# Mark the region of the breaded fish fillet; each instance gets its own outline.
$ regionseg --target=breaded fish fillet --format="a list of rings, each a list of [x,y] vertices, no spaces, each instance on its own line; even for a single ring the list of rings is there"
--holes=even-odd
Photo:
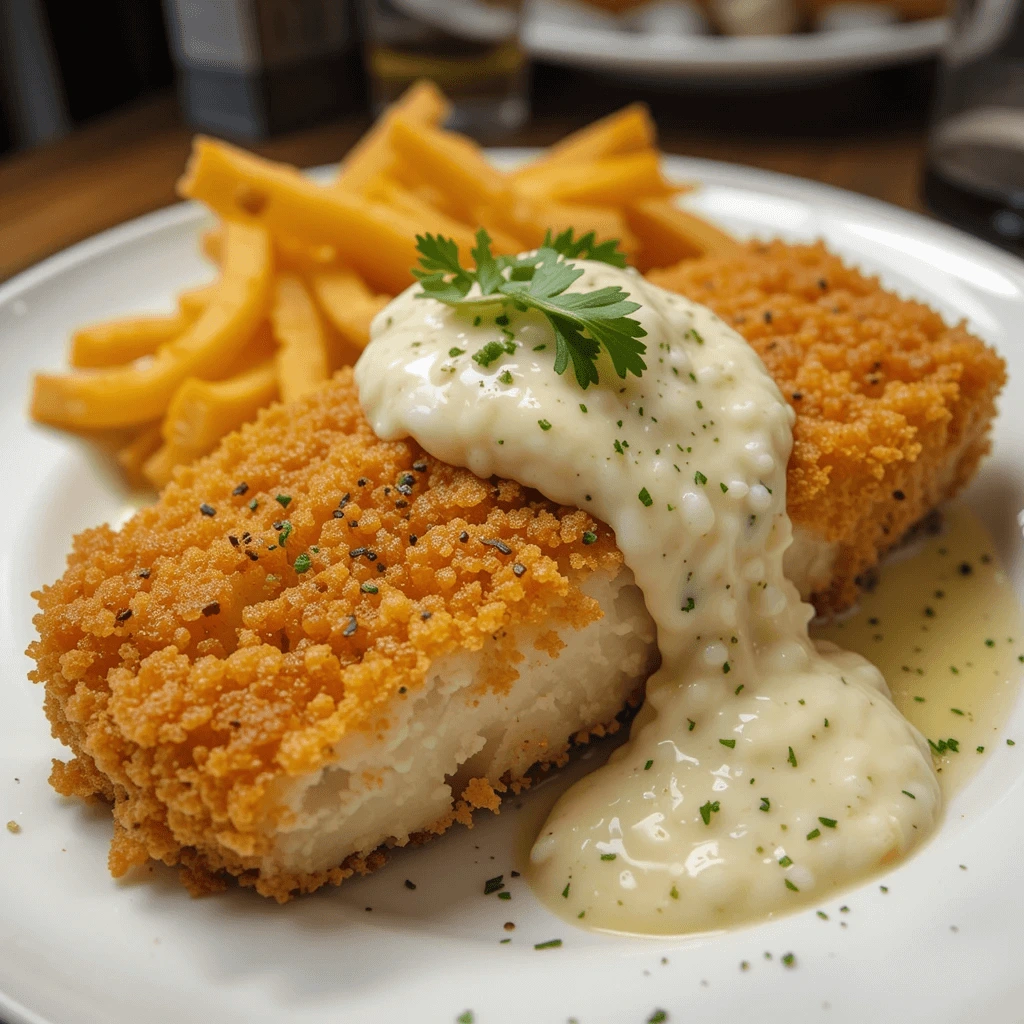
[[[990,446],[989,429],[1006,371],[1002,359],[961,324],[950,327],[928,306],[899,298],[828,252],[822,244],[793,246],[778,242],[751,243],[737,255],[688,261],[649,273],[650,281],[710,307],[754,347],[797,415],[787,478],[787,505],[796,537],[786,559],[787,573],[822,612],[841,610],[855,601],[857,584],[885,552],[931,509],[967,483]]]
[[[109,865],[116,876],[151,857],[182,866],[187,885],[206,892],[229,874],[279,900],[379,865],[383,849],[441,831],[479,807],[497,809],[502,791],[520,785],[531,765],[562,760],[571,738],[607,728],[658,661],[654,628],[607,526],[508,481],[484,481],[430,458],[413,442],[381,442],[369,431],[347,369],[321,390],[291,406],[274,406],[196,465],[179,471],[158,502],[117,531],[103,525],[77,537],[65,576],[39,593],[38,640],[30,648],[54,733],[75,755],[69,763],[55,762],[51,783],[62,793],[110,800],[116,824]],[[789,468],[791,510],[809,545],[826,606],[849,598],[855,584],[837,573],[861,569],[976,466],[1003,373],[1002,361],[961,328],[948,329],[926,308],[891,297],[819,249],[773,246],[732,260],[685,264],[660,279],[703,299],[745,331],[797,409],[797,445]]]

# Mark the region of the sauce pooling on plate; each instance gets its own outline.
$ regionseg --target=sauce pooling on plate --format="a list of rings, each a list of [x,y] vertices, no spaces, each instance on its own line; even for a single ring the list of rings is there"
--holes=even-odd
[[[751,347],[709,310],[650,284],[631,271],[578,260],[585,273],[569,290],[582,292],[617,284],[630,294],[647,335],[646,373],[620,380],[603,354],[598,364],[602,384],[582,392],[572,375],[553,372],[554,330],[539,314],[501,306],[479,307],[480,319],[407,291],[380,314],[356,373],[362,405],[375,432],[385,440],[411,436],[434,456],[485,477],[509,477],[559,503],[582,507],[608,524],[656,622],[662,665],[650,679],[629,740],[600,768],[568,790],[553,809],[531,852],[531,880],[538,894],[562,914],[593,928],[636,933],[677,933],[704,930],[791,910],[904,855],[930,833],[942,808],[927,742],[891,704],[882,675],[867,660],[807,635],[812,612],[783,573],[783,555],[793,536],[786,508],[786,467],[791,447],[793,414]],[[489,342],[507,343],[502,358],[482,366],[469,355]]]
[[[880,668],[889,685],[895,705],[931,742],[942,793],[947,799],[966,783],[995,746],[1005,742],[1000,735],[1018,691],[1024,655],[1024,626],[1016,593],[994,556],[995,544],[982,523],[965,504],[954,502],[944,510],[942,532],[918,538],[881,566],[877,587],[862,594],[857,609],[835,621],[812,626],[812,634],[863,654]]]

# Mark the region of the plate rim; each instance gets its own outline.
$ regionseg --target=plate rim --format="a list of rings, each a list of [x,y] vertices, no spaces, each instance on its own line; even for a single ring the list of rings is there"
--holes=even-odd
[[[594,59],[601,59],[606,70],[676,79],[718,78],[749,79],[781,79],[825,74],[832,78],[837,74],[901,64],[935,55],[948,39],[952,21],[946,15],[845,32],[794,33],[784,36],[760,37],[661,37],[625,32],[599,26],[575,26],[570,35],[567,26],[545,20],[543,14],[533,14],[524,24],[523,43],[532,57],[567,66],[590,65]]]

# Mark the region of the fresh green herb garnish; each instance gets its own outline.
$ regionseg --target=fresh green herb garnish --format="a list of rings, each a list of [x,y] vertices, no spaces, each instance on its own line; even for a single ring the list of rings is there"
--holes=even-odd
[[[584,531],[582,538],[583,545],[591,545],[597,541],[597,535],[592,531]]]
[[[645,761],[644,770],[650,770],[654,763],[652,759]]]
[[[912,799],[916,799],[916,796],[912,793],[904,789],[904,790],[900,791],[905,795]]]
[[[784,867],[788,867],[793,863],[792,859],[788,855],[784,855],[778,862],[780,866]]]
[[[449,357],[454,358],[466,353],[465,350],[455,347],[450,348],[448,353]]]
[[[363,593],[374,594],[378,593],[378,587],[374,584],[370,582],[363,582],[360,588]]]
[[[291,496],[286,495],[282,494],[278,494],[276,497],[277,502],[281,504],[285,508],[289,505],[292,500]]]
[[[504,888],[503,875],[499,875],[485,881],[484,894],[488,895],[498,891]]]
[[[521,257],[491,255],[489,234],[482,227],[476,234],[477,246],[470,252],[477,263],[474,271],[467,270],[460,263],[457,243],[432,233],[416,237],[421,266],[412,270],[423,288],[418,297],[431,298],[467,311],[496,303],[536,309],[548,319],[556,338],[555,372],[563,374],[571,359],[576,378],[582,389],[598,382],[597,359],[604,346],[620,379],[632,373],[639,378],[647,367],[642,358],[647,346],[637,339],[647,336],[639,322],[628,315],[641,307],[616,285],[587,292],[570,292],[566,290],[585,273],[568,260],[579,257],[625,267],[625,258],[613,240],[596,245],[593,231],[577,240],[570,229],[554,238],[549,231],[543,245],[532,255]],[[472,357],[485,367],[506,349],[492,341]],[[482,295],[471,298],[466,297],[475,283]]]
[[[510,371],[506,369],[499,376],[499,381],[504,384],[509,385],[513,384],[513,376]]]
[[[308,553],[302,553],[295,558],[293,565],[294,571],[299,574],[303,574],[309,570],[311,566],[311,559]]]
[[[616,859],[617,855],[614,853],[602,853],[600,859],[603,861],[612,861]]]
[[[788,755],[787,760],[794,768],[797,767],[798,762],[792,746],[788,746]]]
[[[280,546],[284,547],[294,528],[290,522],[286,520],[280,523],[279,530],[278,541]]]
[[[543,431],[547,431],[552,428],[552,424],[548,420],[544,419],[538,419],[538,424]]]
[[[698,809],[705,825],[709,825],[712,814],[720,811],[720,805],[719,801],[712,802],[708,801]]]
[[[638,498],[645,507],[649,507],[653,504],[653,500],[646,487],[643,487],[638,494]]]
[[[702,486],[707,483],[707,478],[701,471],[696,471],[694,479],[696,484]]]
[[[837,820],[825,817],[819,816],[818,821],[825,827],[833,829],[837,827]]]
[[[567,883],[563,890],[561,894],[563,898],[568,898],[570,890],[571,883]]]
[[[736,739],[719,739],[720,744],[731,749],[734,749],[736,744]]]
[[[816,828],[807,834],[806,839],[811,840],[818,838],[821,834],[820,829]]]
[[[788,889],[795,892],[799,892],[798,887],[793,883],[791,879],[787,877],[784,881],[787,888]]]
[[[762,797],[760,800],[760,805],[759,809],[764,812],[768,812],[770,809],[770,800],[766,797]]]
[[[562,939],[553,939],[533,945],[535,950],[541,950],[561,947],[562,943]]]
[[[482,367],[486,368],[503,354],[512,354],[515,349],[514,343],[508,342],[502,343],[495,341],[491,341],[473,354],[472,359]]]

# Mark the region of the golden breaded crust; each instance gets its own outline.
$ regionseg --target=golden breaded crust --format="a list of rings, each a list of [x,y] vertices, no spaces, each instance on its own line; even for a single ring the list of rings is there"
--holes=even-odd
[[[274,406],[196,465],[179,470],[157,505],[144,509],[117,533],[105,525],[77,536],[64,577],[37,594],[39,640],[29,648],[54,734],[76,754],[70,765],[56,762],[51,782],[62,793],[113,800],[116,831],[109,865],[117,876],[150,857],[183,866],[191,888],[205,890],[217,884],[211,874],[224,870],[278,899],[374,867],[379,858],[356,858],[316,877],[260,878],[254,870],[274,828],[274,783],[284,777],[305,775],[331,762],[333,745],[351,731],[380,732],[388,727],[388,706],[422,685],[431,662],[455,649],[479,650],[485,640],[508,630],[508,639],[481,685],[502,692],[517,676],[512,631],[521,622],[581,627],[600,617],[600,608],[569,580],[570,570],[616,569],[622,562],[609,529],[581,511],[555,505],[512,482],[486,482],[427,456],[414,442],[379,442],[360,411],[350,369],[313,395],[289,406]],[[497,806],[494,791],[475,780],[440,829],[476,806]],[[538,751],[538,760],[556,758],[561,750]],[[588,529],[599,539],[584,545]]]
[[[768,244],[753,242],[737,255],[688,261],[649,273],[650,281],[709,306],[754,347],[797,415],[787,478],[787,505],[792,521],[839,545],[830,589],[813,597],[819,611],[839,610],[856,600],[857,579],[934,506],[966,484],[989,447],[988,430],[995,413],[995,399],[1006,379],[1003,359],[960,324],[948,327],[937,313],[920,303],[899,298],[828,252],[823,245],[788,245],[777,241]]]

